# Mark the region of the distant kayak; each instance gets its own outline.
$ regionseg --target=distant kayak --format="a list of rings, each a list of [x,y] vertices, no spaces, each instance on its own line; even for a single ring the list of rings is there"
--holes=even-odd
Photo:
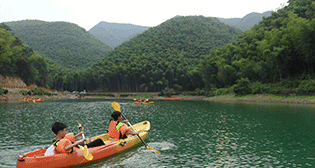
[[[136,101],[138,102],[134,102],[134,104],[154,104],[154,102],[142,102]]]
[[[164,100],[181,100],[181,98],[164,98]]]
[[[45,168],[49,167],[49,168],[72,167],[79,166],[83,165],[100,160],[112,155],[128,149],[135,146],[142,141],[136,136],[132,136],[125,139],[117,140],[119,139],[113,139],[108,136],[108,134],[104,134],[88,139],[87,142],[88,142],[93,138],[94,140],[99,138],[103,140],[106,145],[90,148],[87,150],[93,155],[93,159],[89,160],[85,159],[83,150],[77,150],[70,154],[62,153],[64,154],[59,154],[51,156],[43,156],[47,149],[45,148],[32,151],[19,156],[17,163],[17,168],[31,168],[35,167],[40,168]],[[142,139],[146,138],[150,129],[150,121],[145,121],[132,125],[138,133],[139,131],[139,135]]]
[[[35,103],[39,103],[44,102],[44,100],[38,99],[34,99],[33,102]]]
[[[141,104],[154,104],[154,102],[144,102]]]

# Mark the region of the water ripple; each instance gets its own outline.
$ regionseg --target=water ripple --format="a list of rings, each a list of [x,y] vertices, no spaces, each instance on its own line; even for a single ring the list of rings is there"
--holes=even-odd
[[[83,167],[192,167],[311,167],[315,165],[314,148],[315,125],[314,127],[315,114],[313,108],[296,106],[254,104],[172,101],[156,101],[154,105],[143,106],[135,105],[133,101],[119,100],[122,111],[131,123],[135,123],[147,120],[151,122],[151,130],[149,135],[145,140],[148,145],[162,152],[157,155],[140,144],[139,146],[92,164]],[[68,101],[52,101],[39,104],[31,103],[0,103],[0,151],[0,167],[15,167],[18,155],[32,150],[50,145],[55,136],[51,131],[51,124],[56,121],[66,122],[69,132],[79,133],[76,121],[81,123],[87,136],[93,136],[105,133],[108,128],[111,113],[114,111],[111,106],[112,101],[100,100],[70,100]]]

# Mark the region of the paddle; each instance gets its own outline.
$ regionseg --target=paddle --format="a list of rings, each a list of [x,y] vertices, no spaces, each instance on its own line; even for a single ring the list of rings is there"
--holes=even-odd
[[[147,149],[148,149],[156,153],[156,154],[160,154],[160,151],[156,150],[151,147],[147,145],[137,132],[130,123],[128,119],[126,119],[126,117],[121,113],[124,119],[127,120],[128,120],[128,124],[133,130],[137,135],[139,139],[140,139]],[[114,110],[117,111],[121,112],[120,107],[120,105],[116,102],[114,102],[111,104]]]
[[[84,155],[85,159],[90,160],[94,159],[93,158],[93,156],[89,151],[86,144],[86,140],[84,140]],[[84,130],[84,126],[83,128],[80,123],[77,121],[77,122],[79,126],[80,131]],[[85,139],[84,133],[83,135],[82,133],[82,137]]]

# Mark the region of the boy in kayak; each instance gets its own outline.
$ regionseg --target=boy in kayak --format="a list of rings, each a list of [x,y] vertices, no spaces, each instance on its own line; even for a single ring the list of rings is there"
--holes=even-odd
[[[109,126],[108,133],[109,137],[117,139],[123,139],[127,138],[127,135],[135,135],[137,134],[133,131],[131,131],[125,123],[129,122],[127,121],[129,120],[122,121],[122,116],[120,112],[118,111],[116,111],[111,114],[111,115],[113,119],[110,120],[110,124]]]
[[[52,146],[49,148],[53,148],[54,147],[54,154],[65,153],[71,153],[76,150],[81,149],[83,149],[82,145],[85,139],[80,139],[82,140],[75,141],[75,138],[79,136],[82,136],[83,132],[81,132],[76,135],[75,135],[72,133],[67,134],[67,126],[63,123],[59,122],[55,122],[52,126],[52,131],[56,134],[56,138],[54,142],[53,143],[53,147]],[[105,145],[103,141],[100,139],[96,139],[95,141],[91,142],[88,144],[87,145],[88,148],[93,147],[99,146],[101,145]],[[48,153],[48,148],[44,156],[48,156],[53,154],[52,153]]]

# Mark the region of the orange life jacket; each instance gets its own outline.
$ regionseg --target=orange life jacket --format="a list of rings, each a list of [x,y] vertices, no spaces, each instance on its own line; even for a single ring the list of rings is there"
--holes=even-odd
[[[83,147],[80,145],[76,146],[72,148],[67,151],[64,150],[65,147],[72,144],[76,142],[75,139],[74,135],[73,133],[69,133],[67,134],[66,134],[64,138],[60,140],[55,141],[53,144],[55,147],[55,152],[56,154],[63,153],[67,153],[67,152],[71,153],[75,150],[77,150],[82,149],[83,151]]]
[[[111,119],[110,124],[108,129],[108,133],[109,137],[117,139],[121,139],[124,135],[124,134],[130,130],[126,125],[121,122],[116,122],[112,120]]]
[[[55,147],[55,154],[66,153],[71,153],[74,151],[72,150],[77,150],[77,149],[75,146],[74,149],[70,149],[66,151],[64,148],[67,146],[72,144],[73,143],[69,140],[64,138],[62,139],[57,141],[53,143]]]

